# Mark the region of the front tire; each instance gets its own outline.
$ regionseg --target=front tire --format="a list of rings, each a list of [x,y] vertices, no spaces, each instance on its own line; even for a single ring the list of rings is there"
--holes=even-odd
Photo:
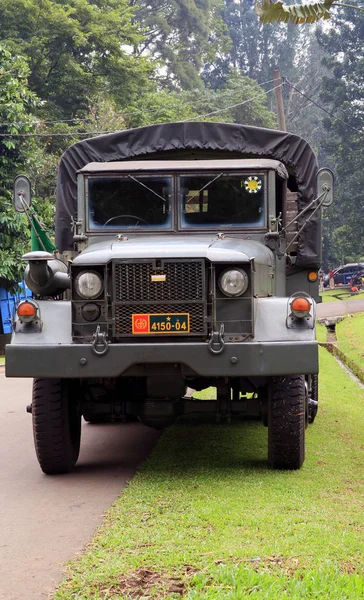
[[[306,410],[305,403],[306,399],[305,382],[305,377],[300,375],[290,375],[286,376],[273,377],[270,383],[270,391],[268,403],[268,461],[271,468],[288,470],[299,469],[303,464],[305,456],[305,432]]]
[[[79,408],[79,402],[75,396],[75,389],[71,380],[34,378],[33,387],[32,412],[34,444],[37,456],[42,471],[49,475],[66,473],[72,470],[78,458],[80,446],[81,428],[81,416]]]

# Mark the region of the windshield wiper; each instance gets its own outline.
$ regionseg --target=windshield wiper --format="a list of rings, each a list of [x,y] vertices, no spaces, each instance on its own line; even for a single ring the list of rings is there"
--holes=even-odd
[[[200,194],[200,192],[204,190],[211,184],[223,175],[223,173],[220,173],[220,174],[210,181],[193,195],[192,197],[188,198],[188,199],[186,203],[188,204],[189,203],[196,197]]]
[[[146,189],[151,192],[159,198],[163,200],[163,202],[166,202],[166,199],[162,196],[134,177],[128,174],[128,177],[139,184]]]

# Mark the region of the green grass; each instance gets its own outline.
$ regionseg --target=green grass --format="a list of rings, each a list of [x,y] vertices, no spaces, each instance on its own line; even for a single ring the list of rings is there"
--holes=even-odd
[[[0,366],[5,364],[5,356],[0,356]]]
[[[320,293],[323,302],[329,302],[345,300],[352,299],[364,299],[364,290],[359,291],[359,293],[351,294],[348,288],[341,289],[343,288],[338,287],[333,290],[328,290]]]
[[[58,600],[174,599],[183,597],[188,600],[295,599],[355,600],[364,597],[363,558],[364,512],[363,465],[363,393],[359,385],[349,378],[327,351],[321,348],[320,409],[316,421],[307,431],[307,453],[305,465],[300,471],[282,472],[269,470],[266,465],[267,431],[260,423],[249,421],[232,425],[176,425],[166,431],[152,454],[108,513],[105,522],[85,553],[70,566],[69,574],[54,597]]]
[[[326,342],[327,340],[327,330],[326,326],[316,323],[316,338],[318,342]]]
[[[364,371],[364,313],[359,313],[351,316],[348,316],[336,326],[336,332],[339,348]]]

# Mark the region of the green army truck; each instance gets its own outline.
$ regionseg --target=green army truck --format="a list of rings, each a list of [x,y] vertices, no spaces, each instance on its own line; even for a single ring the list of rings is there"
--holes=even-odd
[[[57,189],[56,228],[57,253],[39,250],[26,253],[25,279],[35,298],[20,302],[14,315],[12,340],[6,349],[6,374],[10,377],[33,377],[33,399],[28,409],[32,414],[36,454],[42,469],[46,474],[66,473],[74,467],[79,454],[82,416],[88,422],[137,419],[149,426],[161,428],[186,415],[226,422],[254,413],[268,428],[268,462],[273,469],[299,469],[305,457],[305,428],[315,419],[318,403],[318,346],[315,336],[315,314],[318,297],[318,271],[321,261],[321,208],[332,203],[332,172],[319,168],[313,150],[302,138],[289,133],[233,124],[180,122],[156,125],[104,135],[76,143],[67,150],[60,161]],[[19,211],[30,206],[30,188],[22,181],[15,186],[15,204]],[[216,399],[198,400],[185,390],[201,390],[213,386],[216,390]]]

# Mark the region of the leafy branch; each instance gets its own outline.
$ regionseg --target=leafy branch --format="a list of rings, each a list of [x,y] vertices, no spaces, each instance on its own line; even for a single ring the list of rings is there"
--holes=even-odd
[[[266,24],[276,22],[281,22],[293,24],[312,24],[322,19],[326,20],[331,18],[330,10],[332,6],[338,6],[355,9],[364,12],[364,8],[354,5],[342,3],[335,3],[334,0],[326,0],[322,2],[295,4],[290,6],[286,5],[280,0],[276,2],[272,0],[264,0],[256,2],[256,11],[261,23]]]

